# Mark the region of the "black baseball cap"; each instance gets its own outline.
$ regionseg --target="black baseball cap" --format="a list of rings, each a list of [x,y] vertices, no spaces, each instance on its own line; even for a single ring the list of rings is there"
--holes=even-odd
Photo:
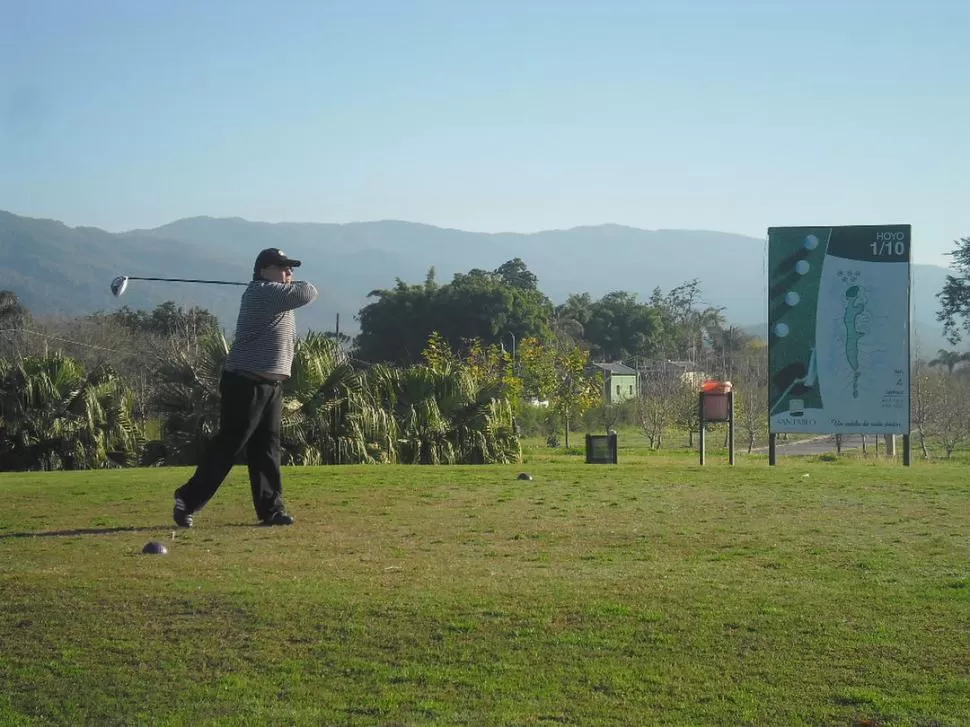
[[[288,257],[285,252],[277,248],[269,248],[261,251],[256,259],[254,267],[254,273],[258,273],[262,269],[269,266],[292,267],[301,267],[302,261]]]

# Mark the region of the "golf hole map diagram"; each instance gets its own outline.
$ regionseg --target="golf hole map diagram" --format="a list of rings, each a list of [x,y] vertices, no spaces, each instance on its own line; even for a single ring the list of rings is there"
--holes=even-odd
[[[910,434],[910,266],[911,228],[908,224],[879,226],[807,227],[771,227],[768,231],[769,432]]]

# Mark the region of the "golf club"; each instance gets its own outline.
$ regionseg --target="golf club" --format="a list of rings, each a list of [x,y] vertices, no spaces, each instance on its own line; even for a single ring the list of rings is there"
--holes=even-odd
[[[194,283],[208,284],[229,285],[245,286],[249,283],[242,282],[211,280],[189,279],[154,277],[122,276],[118,276],[112,280],[110,287],[112,293],[117,297],[119,297],[124,294],[127,288],[129,280]]]

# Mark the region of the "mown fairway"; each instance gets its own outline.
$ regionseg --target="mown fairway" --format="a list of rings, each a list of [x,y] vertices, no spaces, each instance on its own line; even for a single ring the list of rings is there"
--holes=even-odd
[[[551,461],[511,467],[359,467],[290,469],[285,472],[287,500],[297,525],[270,529],[255,527],[244,469],[238,467],[191,531],[171,531],[171,494],[188,470],[160,469],[0,476],[0,724],[291,725],[970,725],[970,478],[965,465],[785,461],[775,468],[749,458],[730,468],[717,459],[703,468],[684,458],[651,457],[634,464],[603,466]],[[168,556],[142,555],[141,547],[154,538],[168,545]],[[522,469],[534,474],[531,482],[515,479]]]

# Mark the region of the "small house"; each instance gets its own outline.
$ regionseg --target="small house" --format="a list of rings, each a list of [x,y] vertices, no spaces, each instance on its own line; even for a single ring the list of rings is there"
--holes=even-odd
[[[637,397],[639,393],[638,373],[635,369],[621,362],[612,363],[590,363],[590,371],[601,373],[603,378],[603,402],[609,404],[617,404],[629,399]]]

